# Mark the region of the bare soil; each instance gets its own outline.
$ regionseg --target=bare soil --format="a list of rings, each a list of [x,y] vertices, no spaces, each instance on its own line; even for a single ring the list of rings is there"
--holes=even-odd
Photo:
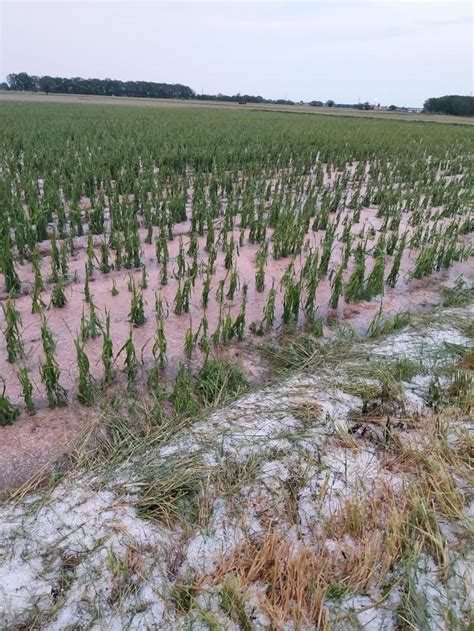
[[[41,296],[47,307],[45,315],[56,342],[56,357],[61,370],[61,384],[71,392],[69,398],[74,404],[62,409],[48,410],[45,392],[38,375],[43,356],[40,332],[40,315],[31,313],[31,292],[34,276],[31,264],[27,263],[18,267],[23,293],[14,303],[22,318],[22,334],[30,376],[34,386],[34,400],[39,412],[31,418],[24,413],[13,426],[0,428],[0,493],[23,482],[66,452],[72,438],[76,437],[89,416],[97,413],[75,403],[78,375],[74,339],[79,333],[82,312],[88,315],[84,295],[85,264],[87,259],[85,236],[74,240],[76,254],[68,259],[71,282],[66,288],[67,304],[62,309],[50,306],[51,286]],[[175,315],[173,304],[179,282],[173,273],[181,239],[186,251],[189,241],[190,221],[175,225],[174,239],[168,242],[169,256],[169,276],[167,286],[160,285],[160,264],[156,262],[155,245],[156,228],[151,245],[145,243],[146,229],[140,229],[142,254],[141,259],[148,273],[148,286],[143,292],[146,303],[146,324],[133,330],[134,344],[145,373],[153,364],[152,350],[156,327],[154,307],[156,295],[161,295],[167,307],[168,314],[165,322],[168,362],[163,378],[168,383],[173,379],[180,362],[185,359],[184,342],[186,331],[191,324],[196,332],[204,314],[201,298],[204,275],[199,273],[191,297],[189,314]],[[408,280],[418,251],[406,248],[402,261],[399,279],[394,289],[387,287],[383,302],[384,315],[390,316],[405,309],[416,312],[438,303],[441,286],[451,286],[460,274],[474,279],[472,260],[456,263],[450,268],[420,280]],[[245,325],[261,321],[269,289],[274,281],[277,290],[275,331],[271,335],[277,335],[281,324],[283,297],[281,282],[285,271],[291,261],[290,257],[275,260],[269,255],[265,272],[265,290],[260,293],[255,288],[256,256],[259,244],[249,244],[246,230],[244,245],[237,248],[235,259],[239,276],[239,288],[233,300],[224,300],[225,307],[235,319],[239,311],[242,299],[242,285],[248,283],[248,299]],[[103,273],[96,269],[91,280],[90,290],[101,321],[107,309],[111,314],[111,330],[115,355],[121,349],[131,330],[129,319],[131,296],[128,288],[131,277],[140,286],[142,270],[123,270]],[[330,275],[320,282],[316,294],[320,317],[339,320],[363,335],[380,307],[380,300],[345,304],[342,298],[337,312],[328,309],[331,288]],[[217,326],[221,306],[216,297],[217,282],[224,279],[226,293],[229,273],[224,267],[224,252],[219,248],[206,315],[211,336]],[[5,337],[0,337],[0,373],[5,381],[7,397],[15,404],[22,404],[21,388],[17,375],[18,366],[7,363]],[[264,371],[249,350],[236,343],[231,353],[248,373],[251,381],[258,381]],[[87,342],[86,349],[93,376],[99,381],[102,375],[102,337]],[[374,207],[362,210],[360,222],[352,227],[354,235],[373,227],[376,235],[371,242],[376,243],[381,222]],[[50,241],[39,244],[42,277],[48,278],[51,268]],[[321,250],[325,232],[309,230],[308,246]],[[338,239],[331,257],[330,269],[341,260],[344,244]],[[199,260],[204,266],[207,262],[204,236],[199,238]],[[297,274],[307,258],[305,252],[294,260],[294,269]],[[197,348],[190,366],[200,365],[200,352]],[[118,374],[123,367],[124,353],[115,360]],[[241,230],[235,227],[232,234],[237,246]],[[98,261],[101,237],[94,237]],[[118,375],[118,388],[125,385],[124,375]],[[366,274],[370,273],[373,258],[368,257]],[[392,257],[387,257],[386,274],[390,272]],[[119,293],[113,297],[111,291],[114,280]],[[351,274],[353,263],[351,258],[345,278]],[[0,329],[4,329],[4,314],[0,313]],[[90,207],[90,200],[83,198],[83,208]],[[411,229],[402,223],[400,230]],[[331,332],[325,324],[326,334]]]

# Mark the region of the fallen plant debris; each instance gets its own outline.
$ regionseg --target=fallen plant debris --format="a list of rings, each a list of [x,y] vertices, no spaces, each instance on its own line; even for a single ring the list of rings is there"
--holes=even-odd
[[[416,316],[406,328],[372,339],[333,338],[320,347],[282,339],[283,349],[274,353],[277,364],[287,348],[290,373],[262,389],[239,394],[240,378],[234,382],[230,404],[220,394],[224,376],[215,365],[205,377],[209,408],[196,415],[162,416],[156,425],[154,410],[138,405],[124,413],[110,409],[88,434],[86,450],[78,444],[66,472],[51,479],[48,489],[30,485],[5,501],[0,509],[0,622],[3,627],[36,626],[46,629],[62,629],[70,625],[143,628],[277,628],[398,629],[403,628],[468,629],[470,612],[472,535],[472,469],[474,456],[471,403],[464,394],[472,387],[472,338],[465,334],[474,313],[472,304]],[[432,391],[434,379],[441,392],[434,407]]]
[[[9,629],[271,629],[468,630],[472,592],[469,558],[472,552],[473,388],[473,248],[472,127],[239,110],[122,108],[1,101],[0,110],[0,491],[0,628]]]

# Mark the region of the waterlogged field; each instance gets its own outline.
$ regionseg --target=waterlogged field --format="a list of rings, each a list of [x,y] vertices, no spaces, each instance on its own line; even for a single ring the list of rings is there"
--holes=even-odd
[[[0,494],[18,489],[0,505],[0,628],[261,629],[463,630],[470,628],[473,440],[473,132],[470,127],[247,111],[0,103],[0,379]]]
[[[14,450],[21,432],[46,425],[43,441],[64,443],[81,425],[85,406],[92,406],[100,393],[127,387],[131,393],[147,389],[161,408],[185,409],[201,403],[202,393],[189,402],[189,382],[215,355],[237,357],[244,372],[255,372],[249,349],[257,340],[301,328],[313,336],[327,335],[342,325],[370,334],[407,324],[410,313],[438,301],[440,286],[468,283],[472,276],[474,218],[471,168],[474,131],[466,127],[221,110],[153,110],[54,104],[0,103],[1,306],[0,371],[4,392],[0,402],[0,425],[14,424],[3,444]],[[45,409],[73,405],[52,418]],[[25,411],[36,418],[19,420]]]

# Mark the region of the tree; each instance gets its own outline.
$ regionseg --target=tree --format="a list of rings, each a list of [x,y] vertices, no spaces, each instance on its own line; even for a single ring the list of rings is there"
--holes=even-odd
[[[70,78],[45,76],[36,77],[23,72],[8,74],[6,88],[17,91],[42,91],[48,93],[54,93],[121,96],[188,99],[195,97],[195,93],[190,87],[180,84],[171,84],[140,81],[131,81],[125,82],[108,78],[104,79],[75,77]]]
[[[326,104],[327,107],[331,107],[335,106],[335,104],[334,100],[331,99],[327,101]]]
[[[470,96],[452,95],[448,95],[437,98],[430,98],[425,101],[423,111],[431,113],[439,113],[460,116],[474,116],[474,97]]]
[[[7,77],[7,81],[9,86],[11,90],[22,91],[36,91],[38,78],[33,76],[28,75],[26,72],[22,72],[18,74],[9,74]]]
[[[54,91],[54,80],[52,77],[48,76],[43,76],[38,78],[38,87],[39,91],[44,92],[48,95],[50,91]]]
[[[314,100],[310,102],[309,101],[309,105],[313,107],[321,107],[323,106],[323,102],[318,100]]]

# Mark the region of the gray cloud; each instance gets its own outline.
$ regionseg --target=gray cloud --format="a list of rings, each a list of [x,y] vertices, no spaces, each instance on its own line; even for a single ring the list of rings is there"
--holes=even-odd
[[[333,98],[343,102],[378,99],[386,103],[420,105],[426,97],[448,93],[470,93],[473,85],[472,48],[472,6],[464,2],[345,1],[319,2],[165,2],[66,0],[59,2],[4,0],[1,5],[0,75],[23,70],[31,73],[70,76],[93,76],[186,83],[198,91],[234,93],[243,92],[305,100]]]

